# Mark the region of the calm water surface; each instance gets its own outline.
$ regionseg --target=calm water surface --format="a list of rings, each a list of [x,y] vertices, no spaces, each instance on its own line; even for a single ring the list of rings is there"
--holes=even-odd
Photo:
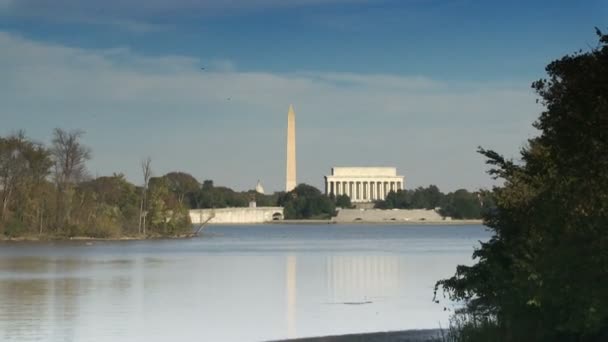
[[[459,226],[271,225],[267,226],[210,226],[203,237],[190,240],[104,242],[0,243],[0,341],[249,341],[362,332],[445,327],[449,316],[442,305],[432,303],[433,287],[436,280],[453,275],[456,264],[471,264],[472,250],[491,235],[482,226]]]

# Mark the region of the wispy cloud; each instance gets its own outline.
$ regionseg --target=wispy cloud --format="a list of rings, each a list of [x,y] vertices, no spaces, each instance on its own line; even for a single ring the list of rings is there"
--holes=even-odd
[[[10,17],[31,18],[53,22],[110,27],[137,34],[144,33],[156,32],[172,29],[171,25],[164,23],[159,23],[157,19],[162,18],[168,15],[187,16],[197,16],[202,17],[235,13],[241,13],[245,11],[259,11],[271,9],[293,8],[313,6],[319,6],[327,4],[345,4],[370,2],[370,0],[236,0],[229,1],[217,0],[132,0],[128,1],[116,0],[92,1],[70,0],[56,0],[52,1],[44,0],[0,0],[0,16]]]
[[[63,15],[71,16],[77,14],[87,14],[101,16],[113,16],[136,17],[148,14],[156,14],[185,12],[201,14],[243,10],[316,6],[328,4],[342,4],[371,2],[371,0],[244,0],[233,0],[229,1],[219,0],[134,0],[127,1],[119,0],[92,1],[70,0],[56,0],[52,1],[44,0],[0,0],[0,6],[14,14],[29,15],[50,15],[54,16]]]
[[[535,132],[529,127],[539,110],[526,83],[520,86],[491,83],[456,84],[421,76],[406,76],[308,71],[291,73],[249,72],[239,71],[230,61],[210,61],[204,71],[199,68],[206,62],[186,56],[149,57],[137,54],[127,48],[96,50],[69,47],[29,40],[12,34],[0,33],[0,91],[2,134],[21,127],[38,139],[46,139],[54,126],[81,128],[88,131],[87,141],[95,150],[95,158],[91,163],[92,172],[100,174],[122,171],[132,179],[138,179],[137,162],[142,156],[152,155],[158,173],[179,169],[191,172],[200,179],[212,178],[220,183],[241,188],[253,186],[259,177],[269,189],[280,189],[284,177],[283,164],[284,123],[287,106],[294,102],[298,118],[299,173],[304,181],[320,186],[323,174],[333,165],[395,165],[405,174],[410,185],[435,183],[447,189],[463,186],[471,188],[491,184],[484,172],[483,160],[474,152],[478,144],[490,147],[514,156],[525,139]]]

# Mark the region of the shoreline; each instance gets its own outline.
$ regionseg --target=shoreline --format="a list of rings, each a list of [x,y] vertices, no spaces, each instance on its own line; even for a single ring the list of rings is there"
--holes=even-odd
[[[272,342],[337,342],[360,341],[385,342],[418,342],[443,341],[447,332],[440,329],[416,329],[412,330],[395,331],[383,332],[359,333],[350,334],[313,337],[308,337],[291,339],[277,340]]]
[[[298,220],[289,220],[273,221],[261,223],[229,223],[215,224],[211,223],[206,226],[209,227],[236,226],[243,225],[248,225],[259,226],[266,225],[279,227],[280,225],[297,226],[324,225],[334,225],[338,226],[355,225],[390,226],[453,226],[476,225],[483,225],[483,220],[461,220],[439,221],[357,221],[349,222],[329,220],[300,219]],[[43,235],[45,236],[28,236],[10,237],[0,236],[0,243],[25,242],[93,242],[97,241],[104,242],[131,241],[162,240],[183,240],[195,238],[197,234],[192,233],[172,236],[163,236],[159,235],[151,236],[125,236],[105,238],[82,236],[69,237],[53,236]],[[203,228],[202,234],[205,233]]]
[[[130,236],[126,236],[105,238],[82,236],[69,237],[47,236],[31,236],[9,237],[0,236],[0,243],[38,242],[107,242],[130,241],[162,240],[171,240],[188,239],[194,237],[192,234],[182,234],[184,235],[168,236],[150,236],[146,237]]]
[[[479,219],[480,220],[453,220],[431,221],[369,221],[361,220],[349,222],[344,221],[324,220],[286,220],[269,222],[266,224],[274,224],[278,225],[282,224],[295,225],[324,224],[347,225],[360,225],[364,224],[371,225],[385,225],[389,226],[404,225],[452,225],[456,226],[461,225],[483,225],[483,220]]]

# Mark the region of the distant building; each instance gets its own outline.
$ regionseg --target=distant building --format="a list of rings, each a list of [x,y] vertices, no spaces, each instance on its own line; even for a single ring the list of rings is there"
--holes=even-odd
[[[258,180],[257,184],[255,188],[255,191],[260,194],[265,194],[264,189],[260,181]]]
[[[397,175],[397,169],[393,167],[334,167],[331,171],[331,175],[325,176],[325,193],[328,195],[333,194],[336,196],[345,194],[350,197],[352,203],[371,202],[379,200],[384,200],[390,191],[395,191],[405,189],[404,176]]]

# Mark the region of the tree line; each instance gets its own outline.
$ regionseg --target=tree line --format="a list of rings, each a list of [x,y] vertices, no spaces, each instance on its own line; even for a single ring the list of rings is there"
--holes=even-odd
[[[444,194],[434,184],[427,187],[420,187],[410,190],[390,191],[385,200],[375,202],[374,207],[378,209],[416,209],[437,210],[442,216],[457,219],[480,219],[484,211],[492,210],[494,204],[491,195],[488,191],[470,192],[464,189]],[[306,184],[300,184],[292,191],[288,193],[279,193],[277,205],[284,207],[284,214],[286,219],[325,219],[335,215],[337,208],[353,208],[350,198],[346,195],[335,196],[331,193],[328,197],[316,188]]]
[[[161,236],[185,234],[191,230],[188,212],[190,208],[210,208],[247,207],[251,201],[256,201],[258,206],[284,206],[284,218],[289,219],[328,219],[336,214],[336,208],[352,208],[349,196],[327,196],[313,186],[301,184],[289,193],[259,194],[253,190],[238,192],[223,186],[215,186],[213,180],[205,180],[201,183],[192,175],[182,172],[171,172],[159,177],[152,177],[152,159],[144,158],[140,164],[143,183],[139,185],[132,184],[121,174],[92,178],[88,172],[86,165],[93,155],[91,149],[82,143],[84,132],[55,129],[49,147],[31,140],[21,131],[6,137],[0,137],[0,198],[2,202],[0,213],[0,234],[8,237],[29,236],[55,237],[60,238],[83,236],[104,238],[128,236]],[[434,209],[440,206],[442,214],[456,218],[478,218],[481,211],[479,194],[461,190],[445,195],[435,185],[427,187],[389,193],[387,199],[376,203],[377,208]]]
[[[84,132],[55,129],[50,146],[32,141],[21,131],[7,137],[0,137],[0,193],[2,204],[0,212],[0,234],[7,237],[26,236],[58,237],[63,238],[79,236],[98,237],[177,235],[187,232],[191,229],[187,207],[182,203],[167,178],[152,178],[151,162],[149,158],[141,162],[145,184],[138,186],[129,183],[122,174],[92,178],[87,171],[86,164],[91,158],[92,150],[81,142]]]
[[[480,219],[483,212],[493,208],[493,202],[491,194],[487,191],[471,192],[465,189],[460,189],[446,194],[440,191],[436,185],[431,185],[427,187],[420,187],[410,190],[405,189],[396,191],[391,191],[384,200],[376,202],[375,207],[382,209],[418,209],[437,210],[442,216],[457,219]]]

